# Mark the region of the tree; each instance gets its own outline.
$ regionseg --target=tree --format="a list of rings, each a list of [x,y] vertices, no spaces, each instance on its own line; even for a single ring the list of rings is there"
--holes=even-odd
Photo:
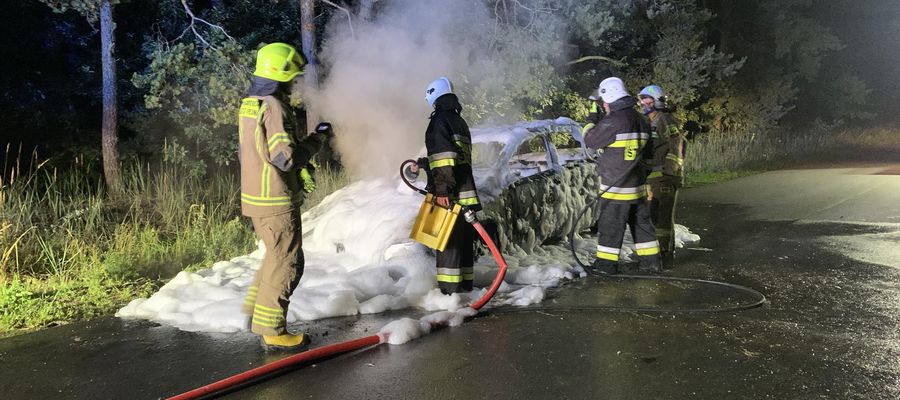
[[[61,13],[72,9],[83,16],[93,25],[99,20],[100,24],[103,106],[101,135],[104,177],[108,188],[114,196],[122,191],[122,182],[119,163],[118,138],[116,71],[114,52],[115,47],[113,11],[113,6],[121,0],[40,0],[56,12]]]
[[[826,25],[809,16],[812,10],[820,5],[809,0],[762,0],[754,2],[736,2],[724,0],[706,0],[706,4],[718,13],[713,31],[720,49],[746,59],[744,66],[734,78],[719,88],[715,97],[703,105],[703,113],[710,117],[710,125],[717,129],[762,132],[774,127],[795,108],[799,98],[814,111],[828,104],[812,104],[815,92],[824,88],[833,95],[838,87],[830,86],[841,76],[821,76],[823,61],[828,55],[842,48],[841,42]],[[840,90],[854,91],[864,96],[864,88],[860,91],[859,82],[849,77],[841,80]],[[833,97],[829,96],[822,99],[828,101]],[[812,115],[805,115],[806,119],[811,119]]]
[[[145,112],[139,116],[135,129],[142,132],[140,147],[155,151],[166,143],[172,152],[188,156],[179,158],[190,172],[199,175],[212,172],[211,167],[222,169],[236,161],[237,142],[235,138],[236,110],[247,89],[257,48],[262,43],[281,41],[297,43],[300,32],[297,3],[293,1],[280,1],[261,8],[257,0],[235,0],[220,4],[173,0],[159,3],[158,29],[146,37],[143,46],[144,54],[149,62],[145,69],[132,77],[132,83],[143,92]]]
[[[304,74],[304,79],[307,90],[318,90],[318,70],[319,64],[316,55],[316,28],[314,20],[315,18],[315,4],[314,0],[300,0],[301,40],[302,50],[307,61]],[[306,104],[306,110],[307,132],[313,131],[319,119],[314,110],[310,110],[310,104]]]

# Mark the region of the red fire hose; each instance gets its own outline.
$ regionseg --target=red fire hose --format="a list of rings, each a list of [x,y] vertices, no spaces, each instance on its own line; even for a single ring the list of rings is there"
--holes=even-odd
[[[287,357],[192,390],[169,398],[169,400],[179,400],[196,399],[216,393],[262,377],[270,373],[300,364],[307,363],[339,354],[381,344],[388,340],[387,336],[378,334],[320,347]],[[465,214],[467,222],[471,223],[489,248],[498,264],[499,268],[496,276],[488,290],[480,299],[471,305],[472,309],[479,310],[493,297],[503,280],[507,270],[507,265],[495,244],[475,216],[474,212],[469,211]]]

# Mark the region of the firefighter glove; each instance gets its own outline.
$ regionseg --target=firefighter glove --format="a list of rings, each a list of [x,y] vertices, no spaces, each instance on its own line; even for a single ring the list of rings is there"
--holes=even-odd
[[[304,192],[310,193],[316,188],[316,183],[313,175],[316,169],[310,164],[300,169],[299,174],[303,187]]]

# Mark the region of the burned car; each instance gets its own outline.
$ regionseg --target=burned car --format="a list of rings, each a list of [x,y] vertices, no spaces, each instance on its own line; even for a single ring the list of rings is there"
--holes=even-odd
[[[596,198],[598,183],[595,164],[588,157],[588,149],[584,146],[579,124],[567,118],[552,120],[523,122],[515,125],[494,127],[476,127],[471,129],[473,146],[473,169],[479,193],[485,204],[483,219],[496,221],[504,253],[520,255],[531,253],[538,246],[563,240],[572,228],[578,213]],[[596,218],[595,211],[591,210],[580,220],[578,230],[588,229]]]

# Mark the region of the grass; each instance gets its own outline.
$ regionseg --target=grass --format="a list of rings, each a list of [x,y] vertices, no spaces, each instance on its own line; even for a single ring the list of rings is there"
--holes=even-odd
[[[760,173],[760,170],[742,169],[743,170],[729,171],[707,172],[698,172],[686,174],[684,184],[685,188],[690,188],[723,182],[735,179]]]
[[[685,186],[692,187],[725,181],[770,170],[788,168],[860,161],[897,161],[900,154],[900,131],[884,128],[864,128],[844,130],[836,130],[821,127],[802,132],[782,130],[756,134],[737,132],[716,132],[705,134],[688,143],[685,164]]]
[[[256,246],[249,220],[240,216],[237,173],[222,173],[201,179],[184,173],[178,168],[164,164],[157,168],[134,165],[124,168],[125,193],[112,199],[104,192],[95,166],[80,158],[64,168],[51,168],[47,163],[23,162],[21,155],[14,155],[11,172],[0,178],[0,337],[46,326],[111,314],[134,298],[147,296],[179,271],[205,268],[217,261],[248,253]],[[317,190],[304,203],[305,210],[350,180],[345,174],[319,170]],[[8,147],[6,160],[11,159]]]

